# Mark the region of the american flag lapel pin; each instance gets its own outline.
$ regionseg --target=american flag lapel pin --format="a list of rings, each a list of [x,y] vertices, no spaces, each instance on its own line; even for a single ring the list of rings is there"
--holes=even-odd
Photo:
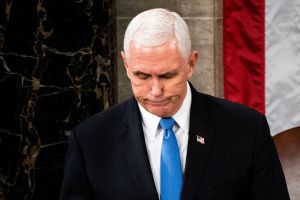
[[[205,144],[205,138],[199,135],[196,135],[196,141],[201,144]]]

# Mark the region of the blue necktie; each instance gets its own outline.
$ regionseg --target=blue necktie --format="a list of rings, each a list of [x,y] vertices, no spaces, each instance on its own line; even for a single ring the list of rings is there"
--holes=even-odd
[[[161,200],[180,200],[180,196],[182,185],[182,173],[180,157],[179,149],[175,135],[172,129],[175,122],[174,118],[162,118],[160,121],[160,125],[163,130],[163,139],[161,151],[160,177]]]

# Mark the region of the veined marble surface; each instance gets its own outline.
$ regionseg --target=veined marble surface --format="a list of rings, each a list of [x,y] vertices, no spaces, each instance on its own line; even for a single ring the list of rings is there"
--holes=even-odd
[[[90,115],[108,108],[116,102],[115,90],[116,80],[115,81],[116,59],[115,6],[113,1],[103,0],[50,0],[31,0],[27,1],[15,0],[0,0],[0,159],[0,199],[8,200],[31,199],[57,199],[62,179],[64,159],[68,144],[68,137],[72,128]]]

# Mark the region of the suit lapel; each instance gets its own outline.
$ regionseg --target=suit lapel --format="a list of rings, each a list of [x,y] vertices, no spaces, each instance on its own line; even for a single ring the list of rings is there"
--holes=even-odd
[[[124,129],[123,136],[124,146],[124,150],[128,163],[137,186],[137,190],[141,195],[143,199],[152,200],[158,200],[158,195],[156,190],[151,168],[148,156],[145,142],[143,132],[141,118],[138,107],[136,102],[133,98],[129,103],[126,111],[126,115],[124,117],[124,123],[127,127]]]
[[[213,139],[215,133],[214,126],[212,126],[209,106],[201,94],[197,93],[192,87],[192,101],[190,121],[190,126],[188,146],[185,174],[184,177],[184,182],[181,197],[182,195],[182,199],[193,199],[193,197],[199,181],[203,173],[207,160]]]

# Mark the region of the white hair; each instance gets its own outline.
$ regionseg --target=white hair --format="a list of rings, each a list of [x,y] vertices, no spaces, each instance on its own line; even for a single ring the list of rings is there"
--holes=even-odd
[[[188,27],[186,23],[177,13],[169,11],[165,9],[161,8],[155,8],[142,12],[132,19],[127,28],[125,33],[124,40],[124,51],[127,59],[129,55],[129,46],[132,41],[143,46],[150,47],[159,46],[164,44],[172,39],[176,39],[178,46],[180,52],[183,59],[188,60],[190,54],[191,48],[191,42],[190,35]]]

